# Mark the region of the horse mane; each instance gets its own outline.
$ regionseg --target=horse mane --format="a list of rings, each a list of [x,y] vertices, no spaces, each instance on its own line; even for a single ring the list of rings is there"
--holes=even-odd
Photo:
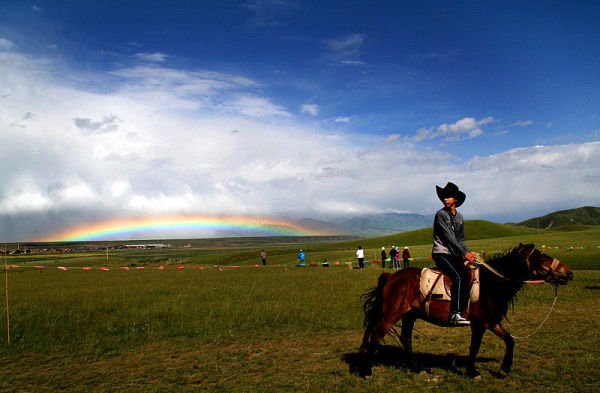
[[[481,295],[490,299],[495,303],[502,308],[503,314],[506,315],[509,303],[513,303],[516,296],[523,287],[528,274],[528,270],[526,256],[520,251],[524,248],[533,248],[534,244],[522,245],[522,244],[514,248],[494,255],[486,259],[486,263],[500,273],[504,278],[500,277],[485,267],[480,267]]]

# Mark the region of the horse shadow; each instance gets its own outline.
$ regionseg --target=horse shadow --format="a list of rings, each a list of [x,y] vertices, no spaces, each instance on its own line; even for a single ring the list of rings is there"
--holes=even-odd
[[[464,371],[468,363],[468,356],[459,356],[449,353],[442,355],[426,353],[411,353],[400,347],[389,345],[384,345],[379,347],[368,359],[366,355],[358,353],[347,353],[342,356],[342,360],[349,365],[349,370],[351,374],[358,375],[362,377],[369,377],[372,373],[371,367],[376,366],[382,366],[391,368],[407,370],[417,374],[433,372],[433,369],[439,369],[448,371],[458,375],[467,375]],[[477,363],[488,363],[496,359],[477,357]]]

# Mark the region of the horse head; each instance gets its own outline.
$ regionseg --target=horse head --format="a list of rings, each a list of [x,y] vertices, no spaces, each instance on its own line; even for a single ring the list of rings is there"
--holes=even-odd
[[[519,248],[519,252],[524,256],[527,263],[529,273],[532,279],[541,279],[554,285],[564,285],[568,283],[568,281],[573,279],[573,274],[570,268],[561,262],[556,258],[554,258],[535,248],[534,244],[526,245],[520,244]]]

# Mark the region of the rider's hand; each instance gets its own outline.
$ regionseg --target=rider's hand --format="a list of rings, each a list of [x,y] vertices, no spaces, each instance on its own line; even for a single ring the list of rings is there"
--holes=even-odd
[[[476,261],[477,253],[473,252],[470,252],[465,255],[465,259],[472,263]]]

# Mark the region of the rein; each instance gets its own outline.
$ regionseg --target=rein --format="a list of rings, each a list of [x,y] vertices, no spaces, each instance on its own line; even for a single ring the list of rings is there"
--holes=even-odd
[[[493,273],[500,277],[501,278],[507,281],[509,281],[508,279],[501,274],[488,264],[485,262],[481,256],[477,255],[476,259],[476,263],[485,267]]]
[[[557,300],[557,295],[558,285],[553,285],[555,293],[553,302],[551,307],[546,316],[532,332],[525,336],[515,336],[511,335],[512,338],[516,340],[526,339],[534,335],[543,325],[547,321],[551,314],[553,310]],[[477,254],[476,261],[477,264],[482,265],[495,274],[506,281],[510,281],[484,261],[483,258],[478,255]],[[555,270],[559,262],[559,259],[554,258],[550,268],[543,268],[551,273]],[[529,268],[529,259],[535,250],[535,247],[531,252],[526,258],[526,261]],[[537,283],[540,281],[522,281],[525,283]]]
[[[547,320],[552,312],[557,300],[557,293],[558,285],[555,285],[555,295],[553,303],[545,318],[541,321],[539,325],[529,334],[525,336],[513,336],[511,333],[511,337],[516,340],[522,339],[526,339],[530,337],[536,333],[542,326]]]

